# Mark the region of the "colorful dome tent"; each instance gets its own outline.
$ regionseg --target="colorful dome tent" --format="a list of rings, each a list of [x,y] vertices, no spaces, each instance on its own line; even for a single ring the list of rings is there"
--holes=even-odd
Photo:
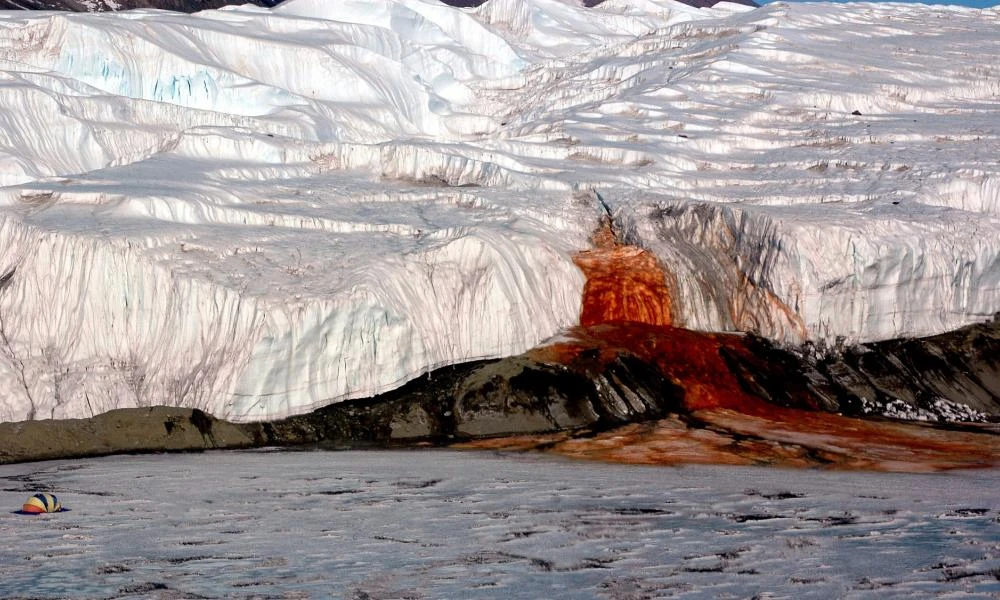
[[[56,496],[50,493],[36,493],[29,498],[23,505],[21,511],[16,511],[22,514],[36,514],[62,512],[69,509],[64,509]]]

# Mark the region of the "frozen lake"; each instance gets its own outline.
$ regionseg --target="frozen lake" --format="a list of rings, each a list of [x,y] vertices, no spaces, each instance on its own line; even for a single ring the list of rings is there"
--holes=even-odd
[[[796,598],[997,597],[1000,593],[1000,470],[911,475],[715,467],[657,468],[568,461],[547,456],[430,450],[420,451],[318,452],[261,451],[119,457],[0,466],[0,498],[7,509],[0,514],[0,597],[11,598],[661,598]],[[32,492],[54,491],[71,512],[30,517],[12,514]]]

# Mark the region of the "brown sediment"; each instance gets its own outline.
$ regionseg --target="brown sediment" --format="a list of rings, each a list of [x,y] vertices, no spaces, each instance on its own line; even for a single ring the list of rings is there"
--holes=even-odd
[[[723,464],[919,472],[961,468],[1000,467],[999,437],[987,427],[957,429],[934,425],[856,418],[808,409],[816,402],[805,388],[797,389],[790,379],[788,392],[805,408],[784,407],[764,400],[733,372],[734,359],[753,366],[761,359],[751,355],[747,337],[737,334],[707,333],[629,323],[576,328],[562,342],[530,351],[532,359],[553,363],[569,364],[585,353],[604,361],[626,352],[657,367],[669,381],[683,390],[683,402],[677,413],[651,423],[638,423],[582,437],[567,433],[473,441],[463,447],[502,449],[540,449],[572,457],[636,464]]]
[[[668,418],[650,426],[632,426],[586,439],[572,439],[550,446],[552,451],[569,456],[625,463],[652,464],[751,464],[787,467],[819,467],[835,469],[912,472],[929,472],[948,469],[1000,467],[995,448],[997,437],[986,432],[953,431],[905,423],[864,421],[836,415],[787,410],[766,416],[748,415],[737,411],[716,409],[693,414],[698,426]]]

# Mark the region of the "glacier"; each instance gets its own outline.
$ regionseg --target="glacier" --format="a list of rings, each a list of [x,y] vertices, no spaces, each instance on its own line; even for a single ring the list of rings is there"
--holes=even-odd
[[[939,333],[990,318],[1000,305],[1000,10],[893,4],[774,4],[755,9],[726,2],[704,10],[667,0],[610,0],[590,9],[561,0],[490,0],[478,8],[458,9],[429,0],[347,1],[289,0],[271,9],[245,5],[186,15],[148,9],[102,14],[0,12],[0,372],[0,421],[89,416],[117,408],[166,404],[195,407],[236,422],[275,419],[392,389],[441,365],[521,353],[579,322],[585,277],[574,261],[609,217],[625,242],[652,251],[667,272],[673,324],[703,331],[750,331],[779,342],[863,342]]]

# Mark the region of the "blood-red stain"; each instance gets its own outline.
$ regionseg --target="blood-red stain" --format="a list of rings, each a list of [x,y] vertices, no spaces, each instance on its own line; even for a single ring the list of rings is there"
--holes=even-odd
[[[644,249],[618,244],[609,225],[605,224],[593,237],[594,248],[577,254],[573,260],[586,276],[580,319],[580,324],[584,326],[606,323],[625,322],[642,323],[652,325],[668,325],[673,324],[671,294],[667,284],[668,275],[654,255]]]
[[[631,425],[595,435],[573,438],[569,433],[475,441],[475,447],[520,448],[542,447],[570,456],[628,463],[659,464],[696,463],[727,464],[764,464],[788,467],[817,467],[915,472],[1000,465],[998,435],[987,429],[961,431],[919,424],[851,418],[827,412],[781,407],[748,391],[731,369],[733,357],[745,364],[761,364],[744,335],[700,332],[671,327],[670,276],[653,256],[644,250],[616,244],[607,226],[595,236],[595,248],[577,255],[576,262],[587,276],[580,327],[569,332],[564,341],[530,351],[532,359],[568,366],[584,352],[610,362],[620,353],[629,353],[657,367],[665,377],[685,392],[680,413],[653,423]],[[806,388],[787,390],[797,395],[794,405],[808,407],[821,405]]]

